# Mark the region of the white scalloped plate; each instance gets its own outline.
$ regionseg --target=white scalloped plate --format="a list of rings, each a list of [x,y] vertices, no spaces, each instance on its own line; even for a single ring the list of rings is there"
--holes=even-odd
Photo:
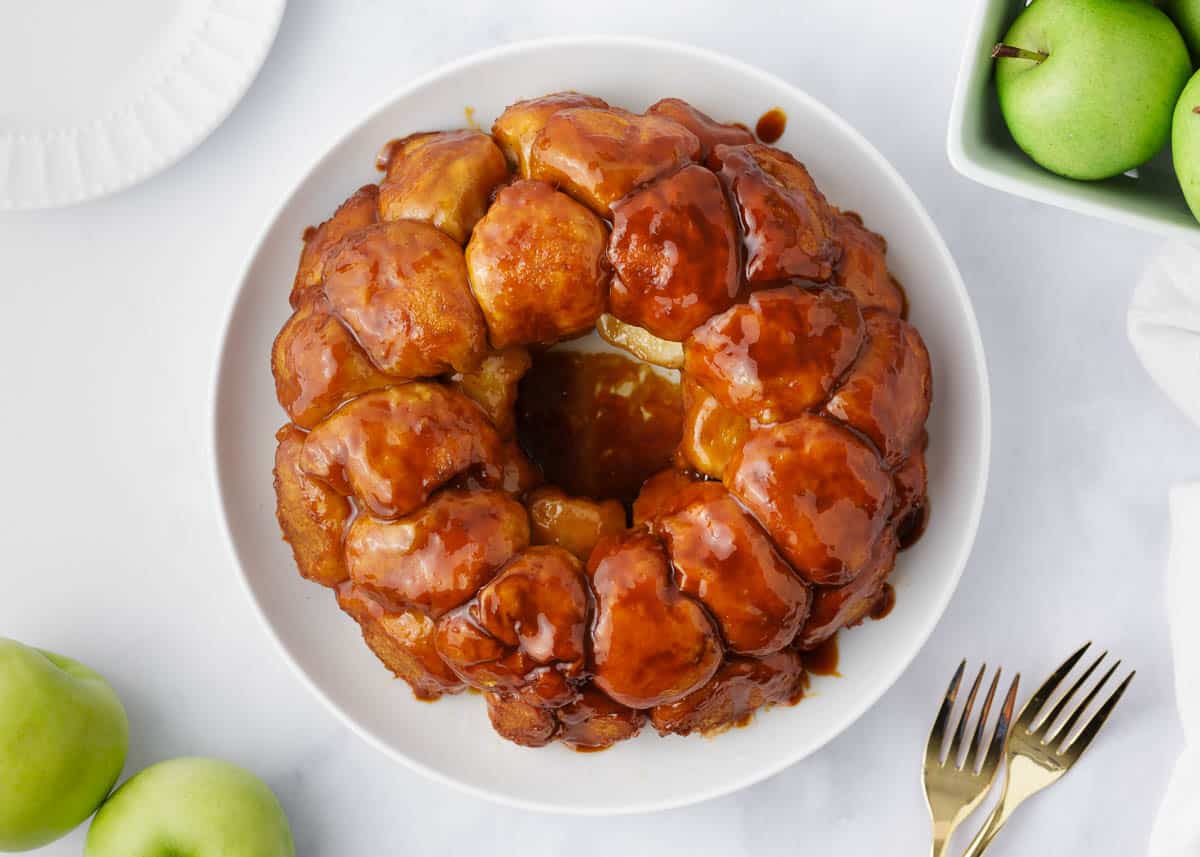
[[[215,130],[242,97],[261,66],[277,32],[286,0],[106,0],[102,2],[42,0],[21,4],[19,13],[6,14],[0,32],[0,80],[5,82],[0,100],[0,210],[52,208],[73,204],[118,191],[143,180],[175,163]]]
[[[627,37],[583,37],[514,44],[463,59],[406,85],[338,139],[283,202],[248,259],[237,298],[231,308],[215,378],[213,418],[216,484],[234,557],[266,626],[302,679],[351,728],[382,751],[428,776],[509,805],[559,812],[602,814],[658,810],[712,798],[756,782],[811,754],[855,721],[899,677],[936,625],[962,573],[976,532],[986,484],[990,437],[989,392],[982,344],[967,292],[937,229],[910,188],[875,148],[828,108],[787,82],[718,54],[677,44]],[[363,644],[356,624],[340,613],[330,592],[301,579],[275,520],[271,472],[277,427],[286,420],[275,400],[269,357],[272,340],[289,313],[287,300],[305,226],[321,221],[356,187],[377,178],[373,159],[383,141],[419,130],[462,126],[467,106],[484,128],[514,99],[574,88],[638,111],[665,95],[683,97],[714,116],[750,122],[776,104],[790,117],[780,145],[802,158],[831,200],[861,213],[890,239],[889,261],[911,297],[912,317],[932,352],[935,400],[928,424],[931,441],[927,457],[934,518],[919,543],[901,555],[894,578],[898,603],[886,620],[858,627],[841,639],[840,677],[818,677],[802,704],[760,714],[750,726],[715,738],[656,738],[650,730],[601,754],[577,754],[559,745],[531,751],[502,740],[490,729],[482,698],[469,693],[430,704],[416,702],[404,683],[392,678]]]

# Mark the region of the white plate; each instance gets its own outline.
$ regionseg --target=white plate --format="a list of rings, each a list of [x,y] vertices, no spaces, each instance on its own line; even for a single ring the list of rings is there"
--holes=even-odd
[[[389,755],[439,780],[521,808],[595,814],[658,810],[711,798],[759,781],[813,752],[851,724],[896,680],[935,626],[954,590],[971,548],[984,495],[989,445],[989,393],[981,341],[966,291],[948,251],[915,195],[875,149],[829,109],[783,81],[730,59],[690,47],[638,39],[604,37],[551,40],[514,45],[465,59],[415,82],[377,109],[333,146],[282,205],[253,252],[229,319],[214,392],[214,438],[218,488],[234,553],[255,604],[288,660],[317,695],[355,731]],[[429,704],[415,702],[404,684],[393,679],[360,641],[357,625],[339,613],[329,592],[300,579],[275,523],[271,474],[275,429],[286,420],[275,402],[269,363],[270,342],[288,314],[287,298],[305,226],[321,221],[348,193],[376,176],[371,166],[382,141],[410,132],[461,125],[468,105],[484,126],[513,100],[567,88],[588,92],[630,109],[642,109],[662,96],[680,96],[718,117],[751,122],[764,110],[779,104],[790,117],[782,145],[804,159],[831,201],[858,210],[891,240],[893,269],[908,288],[913,316],[933,355],[935,404],[929,423],[932,525],[916,547],[902,555],[894,579],[899,599],[891,616],[842,635],[841,678],[816,678],[810,697],[794,708],[776,709],[716,739],[657,738],[651,730],[602,754],[577,754],[557,745],[535,751],[520,748],[493,735],[480,697],[468,694]]]
[[[33,2],[5,4],[0,36],[0,204],[0,210],[49,208],[77,203],[128,187],[175,163],[213,131],[240,100],[259,69],[276,34],[286,0],[107,0],[98,3],[75,0],[39,0]]]

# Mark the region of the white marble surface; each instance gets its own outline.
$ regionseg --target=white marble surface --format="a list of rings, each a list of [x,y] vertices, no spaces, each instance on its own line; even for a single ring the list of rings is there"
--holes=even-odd
[[[182,753],[221,755],[257,771],[276,790],[289,813],[302,855],[509,853],[736,855],[925,853],[928,833],[918,774],[924,734],[950,671],[962,655],[1020,668],[1033,683],[1081,640],[1094,638],[1140,669],[1131,693],[1079,770],[1018,814],[992,854],[1141,854],[1180,736],[1174,709],[1163,605],[1167,486],[1200,476],[1196,430],[1151,386],[1123,336],[1124,311],[1135,280],[1158,241],[1150,236],[991,192],[955,175],[944,158],[944,125],[970,3],[942,0],[899,6],[887,0],[779,3],[704,3],[701,12],[638,0],[583,7],[564,3],[488,4],[292,1],[273,52],[244,102],[208,141],[171,171],[117,197],[58,212],[0,216],[0,379],[5,488],[0,494],[0,633],[81,657],[110,677],[127,704],[134,734],[127,771]],[[264,221],[306,166],[349,123],[413,76],[472,51],[520,38],[583,31],[632,32],[674,38],[726,51],[787,78],[841,112],[889,157],[925,201],[960,264],[979,316],[991,367],[994,419],[993,473],[978,543],[959,590],[935,635],[897,685],[858,723],[807,762],[734,797],[656,816],[582,820],[511,811],[451,791],[383,758],[340,726],[301,686],[259,627],[220,537],[209,463],[208,399],[220,327],[240,266]],[[79,854],[82,830],[38,853]]]

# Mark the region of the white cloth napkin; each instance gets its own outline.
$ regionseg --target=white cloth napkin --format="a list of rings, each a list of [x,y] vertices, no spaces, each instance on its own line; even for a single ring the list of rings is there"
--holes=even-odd
[[[1171,544],[1167,574],[1166,599],[1174,658],[1177,704],[1183,728],[1185,749],[1177,761],[1152,832],[1149,853],[1150,857],[1195,857],[1200,854],[1200,680],[1200,626],[1191,612],[1200,597],[1200,483],[1174,486],[1170,494]]]
[[[1150,264],[1134,292],[1127,320],[1128,334],[1135,350],[1148,372],[1178,407],[1200,426],[1200,247],[1176,243],[1165,247]]]
[[[1173,486],[1170,496],[1171,537],[1166,584],[1166,600],[1173,652],[1177,701],[1186,747],[1177,761],[1151,835],[1149,857],[1197,857],[1200,853],[1200,680],[1200,626],[1190,612],[1200,600],[1200,483]],[[1177,406],[1200,426],[1200,248],[1179,244],[1166,247],[1151,263],[1135,291],[1128,315],[1128,333],[1134,349],[1150,374]]]

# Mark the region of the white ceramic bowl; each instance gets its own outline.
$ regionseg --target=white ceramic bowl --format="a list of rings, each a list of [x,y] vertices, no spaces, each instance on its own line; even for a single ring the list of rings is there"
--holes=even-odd
[[[958,172],[982,184],[1013,194],[1062,208],[1194,242],[1200,241],[1200,226],[1190,212],[1175,176],[1169,147],[1137,171],[1137,177],[1126,175],[1098,182],[1078,181],[1058,176],[1040,167],[1017,146],[1006,126],[1000,110],[994,80],[991,51],[1026,5],[1025,0],[979,0],[964,41],[964,52],[952,102],[947,138],[947,151],[950,162]]]
[[[519,807],[592,814],[646,811],[674,807],[725,794],[765,778],[810,754],[854,722],[900,676],[938,621],[957,583],[972,546],[984,494],[989,447],[989,394],[982,346],[972,308],[953,260],[916,196],[876,150],[828,108],[778,78],[718,55],[685,46],[629,38],[582,38],[517,44],[467,58],[412,83],[339,139],[282,205],[255,248],[230,315],[216,380],[214,418],[217,481],[232,548],[256,607],[286,657],[313,691],[355,731],[389,755],[440,781]],[[271,477],[275,429],[284,422],[268,369],[270,343],[288,313],[287,297],[305,225],[323,220],[349,192],[373,177],[373,157],[384,140],[414,131],[463,125],[464,106],[473,106],[483,127],[515,99],[563,89],[584,90],[631,109],[643,109],[661,96],[680,96],[718,117],[751,122],[766,109],[779,104],[790,118],[782,144],[803,159],[833,202],[859,211],[891,240],[891,262],[911,297],[912,315],[933,354],[935,405],[929,423],[932,524],[916,547],[902,555],[894,579],[899,601],[886,621],[869,623],[842,636],[840,678],[819,678],[802,704],[761,714],[749,728],[733,730],[714,740],[655,737],[651,731],[601,754],[576,754],[558,745],[535,751],[520,748],[493,735],[480,697],[466,694],[432,704],[416,703],[405,685],[393,679],[360,641],[358,627],[339,612],[329,592],[300,579],[276,525]]]

